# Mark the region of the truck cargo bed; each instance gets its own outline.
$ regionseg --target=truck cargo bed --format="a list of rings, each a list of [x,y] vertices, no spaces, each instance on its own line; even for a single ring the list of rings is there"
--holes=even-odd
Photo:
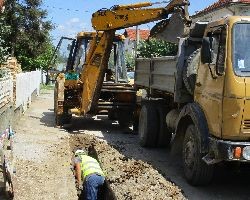
[[[175,56],[165,56],[167,57],[153,58],[140,58],[136,59],[135,80],[135,85],[139,88],[144,88],[163,91],[163,92],[174,93],[175,89],[175,77],[176,71],[177,57]]]

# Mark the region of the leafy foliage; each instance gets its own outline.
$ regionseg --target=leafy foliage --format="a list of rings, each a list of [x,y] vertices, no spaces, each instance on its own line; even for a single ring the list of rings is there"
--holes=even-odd
[[[4,39],[9,33],[10,35],[10,26],[7,26],[5,22],[5,19],[3,15],[0,15],[0,64],[6,61],[6,60],[9,55],[9,48],[8,44]]]
[[[125,60],[126,66],[128,71],[133,71],[135,66],[135,56],[133,54],[126,52],[125,55]]]
[[[41,9],[42,0],[5,0],[5,11],[3,15],[4,20],[6,25],[10,26],[9,34],[1,35],[1,39],[5,40],[6,46],[9,46],[9,53],[13,56],[17,57],[22,66],[23,70],[31,70],[37,68],[41,68],[45,67],[45,63],[51,53],[52,45],[51,40],[49,36],[49,32],[53,27],[51,22],[46,20],[47,14],[46,10]]]
[[[144,41],[140,41],[138,48],[138,56],[141,57],[149,58],[152,57],[169,56],[176,55],[178,49],[177,45],[172,43],[157,39],[153,38],[149,38],[151,39]]]

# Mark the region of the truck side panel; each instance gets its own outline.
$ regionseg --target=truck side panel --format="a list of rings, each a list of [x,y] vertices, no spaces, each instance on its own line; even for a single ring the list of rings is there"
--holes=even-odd
[[[154,58],[150,59],[146,58],[139,58],[136,60],[135,83],[137,87],[147,88],[153,90],[160,90],[164,92],[170,93],[174,93],[175,91],[175,83],[176,65],[177,61],[176,57],[172,56],[167,56],[169,57]]]

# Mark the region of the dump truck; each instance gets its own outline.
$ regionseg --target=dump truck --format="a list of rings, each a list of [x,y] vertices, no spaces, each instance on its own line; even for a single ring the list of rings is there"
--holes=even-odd
[[[211,22],[198,21],[188,28],[188,34],[184,36],[172,37],[165,36],[168,31],[183,24],[175,23],[179,16],[175,16],[175,21],[163,24],[158,24],[152,30],[152,35],[163,39],[167,39],[178,44],[178,54],[174,56],[153,58],[136,58],[135,81],[135,89],[144,91],[145,96],[138,96],[138,104],[141,108],[139,119],[139,131],[140,144],[145,147],[150,147],[171,145],[172,152],[176,155],[181,155],[185,176],[188,182],[193,185],[199,185],[208,184],[212,178],[215,164],[225,161],[242,163],[250,162],[250,89],[250,59],[249,55],[250,29],[250,16],[230,16]],[[165,26],[164,31],[160,31],[159,27]]]
[[[56,124],[61,125],[70,119],[72,114],[80,116],[93,115],[98,114],[100,111],[107,110],[110,116],[116,116],[120,125],[128,127],[133,120],[133,116],[135,103],[135,91],[133,87],[126,83],[118,83],[114,82],[105,83],[105,74],[109,75],[107,72],[108,66],[108,62],[115,37],[116,30],[159,20],[167,20],[170,14],[174,12],[181,12],[183,15],[183,19],[189,23],[189,16],[185,14],[186,8],[190,2],[183,0],[173,0],[165,7],[151,8],[154,4],[149,2],[127,5],[116,5],[109,9],[102,9],[92,14],[92,27],[96,30],[98,35],[90,40],[88,50],[85,55],[85,59],[80,70],[78,71],[73,67],[75,64],[74,56],[77,51],[77,45],[72,45],[69,58],[72,57],[68,63],[65,70],[59,74],[56,81],[55,94],[55,108]],[[76,41],[75,44],[80,43]]]

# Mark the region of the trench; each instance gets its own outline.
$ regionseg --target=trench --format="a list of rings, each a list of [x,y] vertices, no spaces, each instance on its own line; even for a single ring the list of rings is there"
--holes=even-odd
[[[108,178],[106,175],[104,183],[98,190],[98,200],[117,200],[117,199],[113,190],[111,189],[110,184],[108,180]],[[86,144],[82,143],[82,145],[75,145],[77,146],[71,145],[72,153],[72,157],[73,157],[75,149],[78,148],[84,148],[87,152],[88,156],[90,156],[96,159],[99,163],[102,168],[102,164],[99,158],[98,153],[98,152],[93,144]],[[85,199],[85,194],[84,187],[82,191],[78,192],[78,200],[81,200]],[[75,136],[72,137],[76,137],[79,142],[79,137]]]
[[[113,144],[108,142],[105,137],[93,135],[93,132],[83,131],[75,131],[69,132],[70,136],[70,147],[73,153],[78,148],[85,148],[90,156],[96,158],[99,162],[106,176],[106,182],[100,193],[100,199],[105,199],[109,200],[116,199],[120,200],[125,199],[141,200],[142,199],[155,199],[156,196],[158,200],[171,199],[186,199],[182,193],[181,189],[173,183],[172,183],[165,178],[149,163],[134,158],[128,157],[122,151],[126,149],[118,149]],[[116,144],[122,148],[121,139]]]

